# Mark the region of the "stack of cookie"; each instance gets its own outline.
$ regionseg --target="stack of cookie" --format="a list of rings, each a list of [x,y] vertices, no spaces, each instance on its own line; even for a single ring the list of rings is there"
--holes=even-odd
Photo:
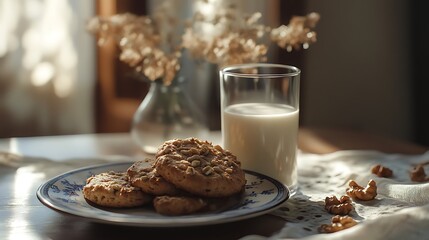
[[[96,175],[89,178],[83,192],[86,199],[99,205],[109,207],[131,207],[140,206],[152,202],[155,209],[158,213],[166,215],[184,215],[208,209],[208,202],[212,199],[227,198],[235,195],[244,189],[245,181],[245,174],[235,156],[217,145],[213,147],[211,143],[194,138],[168,140],[159,148],[154,160],[137,161],[124,173],[109,172]],[[148,167],[148,161],[152,162]]]

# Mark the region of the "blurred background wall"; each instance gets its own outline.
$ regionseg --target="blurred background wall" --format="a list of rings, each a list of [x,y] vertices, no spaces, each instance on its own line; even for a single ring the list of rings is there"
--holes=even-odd
[[[322,18],[318,27],[318,42],[305,53],[305,99],[302,106],[303,125],[350,128],[409,139],[413,138],[414,124],[412,94],[413,80],[411,63],[410,4],[406,1],[354,1],[331,0],[327,1],[308,1],[307,9],[321,13]]]
[[[95,50],[93,38],[87,34],[84,27],[87,19],[94,14],[94,7],[92,2],[83,0],[0,0],[0,137],[24,136],[85,133],[94,131],[93,116],[94,107],[93,100],[93,95],[95,79]]]
[[[427,24],[424,17],[428,4],[423,1],[385,0],[375,1],[329,0],[325,1],[309,0],[271,0],[267,1],[243,1],[240,6],[248,12],[261,11],[265,18],[261,20],[270,25],[286,24],[292,15],[304,15],[313,11],[320,13],[321,19],[316,29],[319,41],[307,50],[290,53],[272,47],[269,61],[295,65],[302,68],[301,126],[330,128],[343,128],[376,133],[429,145],[428,115],[429,101],[426,92],[429,88],[425,68],[428,51],[424,40],[427,35]],[[128,131],[132,114],[147,91],[147,84],[136,81],[123,73],[129,70],[117,60],[117,49],[109,44],[100,48],[95,46],[95,38],[86,32],[85,23],[94,14],[107,15],[129,11],[139,14],[149,14],[159,1],[105,0],[92,1],[78,0],[0,0],[0,137]],[[184,69],[192,74],[189,89],[209,118],[209,124],[213,130],[219,128],[217,81],[217,67],[207,64],[197,67],[189,63]],[[183,16],[190,15],[190,0],[177,5],[178,14]]]
[[[386,0],[374,1],[328,0],[330,1],[306,1],[306,10],[321,12],[322,18],[317,28],[318,42],[304,53],[305,85],[302,109],[302,125],[336,128],[346,128],[375,133],[416,142],[425,145],[429,145],[428,111],[429,107],[429,100],[427,92],[429,88],[429,77],[426,69],[429,53],[427,42],[429,26],[425,16],[429,8],[427,1],[390,1]]]

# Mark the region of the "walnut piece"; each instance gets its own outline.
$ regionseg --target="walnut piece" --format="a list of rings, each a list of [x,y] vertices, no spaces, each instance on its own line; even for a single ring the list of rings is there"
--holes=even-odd
[[[415,182],[424,182],[429,181],[429,179],[426,174],[424,169],[423,164],[419,164],[410,171],[410,179]]]
[[[359,200],[367,201],[371,200],[375,198],[377,194],[377,188],[376,183],[375,181],[371,179],[368,183],[366,187],[364,188],[358,185],[355,181],[351,180],[349,182],[349,187],[351,187],[346,190],[347,195],[354,199]]]
[[[333,217],[332,216],[331,224],[324,224],[319,227],[319,232],[324,233],[331,233],[340,231],[354,226],[357,225],[357,222],[352,218],[348,216],[341,216],[337,215]]]
[[[393,171],[392,170],[388,168],[378,164],[379,165],[375,165],[371,170],[371,172],[379,177],[388,178],[392,177],[393,173]]]
[[[338,200],[336,196],[331,196],[333,197],[326,197],[325,200],[325,208],[329,213],[337,215],[346,215],[354,209],[352,204],[350,203],[352,202],[349,196],[343,196],[339,199]]]

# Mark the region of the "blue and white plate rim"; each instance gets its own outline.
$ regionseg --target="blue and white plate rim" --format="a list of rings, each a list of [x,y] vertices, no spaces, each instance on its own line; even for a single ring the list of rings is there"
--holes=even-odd
[[[102,208],[98,208],[87,203],[85,199],[81,196],[78,200],[80,204],[85,204],[87,209],[76,207],[79,204],[73,203],[66,203],[56,198],[51,196],[49,191],[60,181],[77,174],[88,172],[95,174],[107,171],[124,171],[134,162],[117,162],[85,167],[69,171],[52,178],[39,186],[36,193],[37,197],[41,203],[48,207],[61,213],[65,213],[97,222],[121,225],[148,227],[182,227],[208,225],[224,223],[242,220],[262,215],[271,211],[277,208],[288,199],[290,194],[288,188],[276,180],[263,174],[252,171],[245,170],[247,180],[246,189],[246,193],[241,202],[247,202],[245,208],[242,204],[237,208],[228,209],[222,212],[210,214],[197,214],[173,217],[169,216],[153,215],[147,217],[135,216],[124,213],[118,213],[119,210],[114,212]],[[268,201],[262,200],[262,205],[255,207],[252,206],[252,199],[257,199],[258,195],[254,191],[248,192],[252,187],[262,191],[268,192],[274,196]],[[249,178],[253,178],[258,179],[266,184],[272,185],[273,189],[258,189],[259,185],[255,185],[251,181],[249,184]],[[84,183],[86,179],[79,179]],[[75,205],[71,208],[69,204]]]

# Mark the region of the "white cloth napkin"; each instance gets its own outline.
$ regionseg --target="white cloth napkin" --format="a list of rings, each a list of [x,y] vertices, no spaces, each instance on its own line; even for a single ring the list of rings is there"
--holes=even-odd
[[[386,154],[374,151],[341,151],[331,154],[319,155],[300,153],[298,158],[299,164],[299,192],[273,213],[287,221],[282,230],[268,239],[304,239],[308,240],[331,239],[396,239],[400,240],[407,239],[429,239],[429,183],[413,183],[409,177],[409,172],[415,165],[429,160],[429,152],[421,155]],[[332,216],[324,210],[324,197],[336,195],[338,198],[345,194],[350,179],[354,180],[360,185],[365,187],[370,179],[376,180],[378,194],[375,200],[364,202],[353,201],[355,209],[350,216],[359,222],[357,226],[338,232],[329,234],[318,234],[318,227],[322,224],[329,224]],[[393,178],[380,178],[371,173],[371,167],[380,164],[393,170],[394,174]],[[266,239],[260,236],[247,236],[242,239]]]

